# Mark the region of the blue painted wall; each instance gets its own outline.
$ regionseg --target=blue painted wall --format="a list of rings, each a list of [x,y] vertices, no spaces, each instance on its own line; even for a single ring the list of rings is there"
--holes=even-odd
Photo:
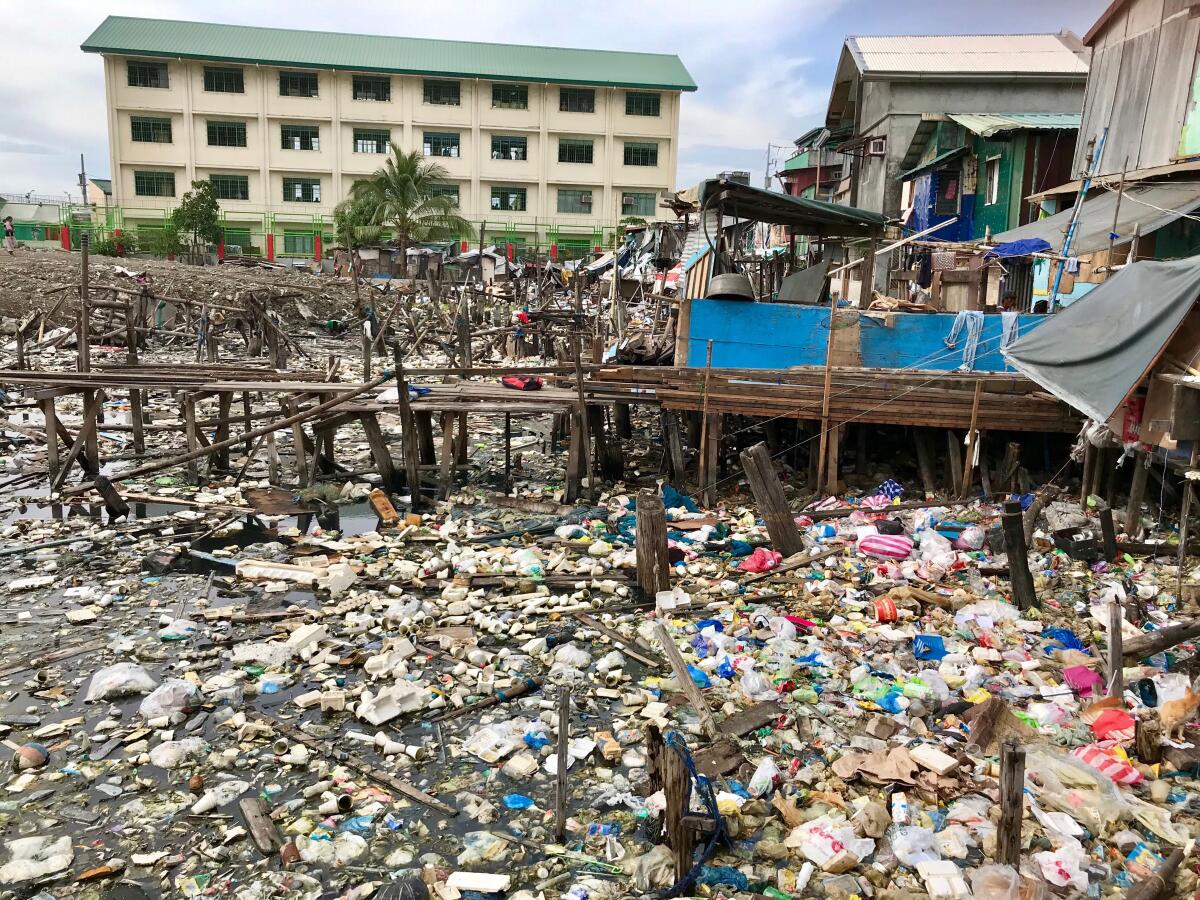
[[[716,368],[780,369],[789,367],[824,365],[828,336],[829,308],[821,307],[722,300],[692,300],[687,366],[704,367],[708,340],[713,340],[712,366]],[[951,370],[961,366],[965,335],[960,334],[955,351],[948,350],[943,342],[951,330],[955,314],[896,313],[891,328],[872,316],[859,316],[862,365],[871,368],[907,368]],[[999,351],[1001,316],[988,313],[976,356],[975,371],[1009,371]],[[1021,315],[1019,335],[1025,333],[1047,319],[1040,315]]]
[[[957,216],[957,220],[953,225],[943,228],[931,235],[931,239],[951,241],[967,241],[972,239],[974,214],[976,199],[974,194],[967,194],[960,196],[958,213],[951,215],[939,215],[934,212],[939,172],[924,173],[913,180],[913,215],[910,230],[915,233],[927,229],[940,222],[945,222]],[[952,165],[957,173],[959,164],[956,160]]]

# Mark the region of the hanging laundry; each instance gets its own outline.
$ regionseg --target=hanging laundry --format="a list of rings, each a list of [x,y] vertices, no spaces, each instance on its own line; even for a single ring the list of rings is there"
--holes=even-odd
[[[1019,326],[1018,312],[1014,311],[1001,311],[1001,337],[1000,350],[1004,350],[1017,339]]]
[[[956,348],[959,335],[965,328],[966,332],[966,343],[963,349],[963,364],[958,368],[962,371],[974,371],[976,354],[984,323],[984,315],[981,311],[969,310],[961,310],[957,314],[949,334],[944,342],[945,346],[952,350]]]

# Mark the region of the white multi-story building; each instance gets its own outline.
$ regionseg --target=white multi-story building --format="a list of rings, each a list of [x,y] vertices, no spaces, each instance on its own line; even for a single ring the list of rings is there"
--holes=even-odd
[[[696,87],[678,56],[313,32],[109,16],[81,47],[103,56],[114,206],[123,211],[123,227],[159,224],[194,180],[211,180],[222,205],[228,231],[256,245],[255,232],[274,236],[276,254],[304,255],[352,184],[382,166],[391,143],[436,159],[447,171],[446,191],[456,196],[464,217],[487,228],[488,236],[530,243],[586,244],[627,216],[654,217],[660,196],[674,187],[681,93]]]

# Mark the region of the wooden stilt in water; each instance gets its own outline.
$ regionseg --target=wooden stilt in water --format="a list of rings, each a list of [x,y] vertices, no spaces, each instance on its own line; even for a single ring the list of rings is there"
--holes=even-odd
[[[1036,594],[1032,576],[1028,567],[1028,557],[1021,506],[1019,501],[1009,501],[1004,504],[1002,521],[1014,600],[1019,609],[1027,609],[1036,604]]]
[[[997,836],[997,863],[1019,869],[1021,847],[1021,833],[1023,814],[1025,752],[1014,738],[1009,738],[1002,743],[1000,769],[1001,814],[999,830]]]
[[[914,441],[916,448],[919,473],[923,490],[927,497],[936,493],[936,485],[933,473],[933,449],[929,431],[925,428],[918,427],[914,429]]]
[[[955,497],[961,496],[962,488],[962,462],[961,445],[954,431],[947,429],[946,433],[947,439],[947,487]]]
[[[655,491],[645,490],[639,492],[637,499],[635,543],[638,585],[647,597],[653,598],[657,592],[669,590],[670,584],[665,512],[663,501]]]
[[[804,544],[796,527],[793,514],[788,505],[781,483],[766,445],[761,442],[740,453],[741,462],[757,504],[775,549],[786,557],[803,551]]]
[[[1148,473],[1145,463],[1146,459],[1146,451],[1138,450],[1134,454],[1132,479],[1126,512],[1126,518],[1124,532],[1129,538],[1136,540],[1141,533],[1140,520]]]
[[[686,489],[686,471],[678,415],[674,410],[662,409],[660,414],[667,459],[673,484],[676,489],[682,491]]]

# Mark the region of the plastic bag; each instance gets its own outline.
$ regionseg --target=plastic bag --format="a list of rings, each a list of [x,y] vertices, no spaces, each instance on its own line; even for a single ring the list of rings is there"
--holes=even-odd
[[[457,858],[457,862],[460,867],[473,866],[486,862],[494,862],[504,859],[508,853],[509,843],[488,831],[475,831],[466,833],[463,838],[464,850]]]
[[[912,539],[905,535],[887,535],[875,533],[863,536],[858,542],[857,551],[875,558],[901,560],[909,558],[914,545]]]
[[[196,686],[180,679],[167,679],[143,699],[139,707],[139,712],[146,720],[190,712],[198,707],[202,700],[200,692]]]
[[[779,566],[783,558],[780,552],[760,547],[754,550],[752,554],[741,562],[738,566],[739,570],[751,573],[761,573],[769,571]]]
[[[969,875],[972,893],[977,900],[1018,900],[1020,893],[1020,876],[1016,870],[1006,865],[993,864],[979,867],[970,871]]]
[[[966,527],[953,542],[953,547],[960,550],[972,551],[981,549],[983,547],[986,537],[984,530],[978,524]]]
[[[759,763],[749,783],[749,791],[753,797],[762,797],[769,793],[772,789],[782,783],[782,774],[772,757],[764,757]]]
[[[150,764],[166,769],[172,769],[193,758],[200,758],[208,752],[209,746],[207,742],[197,737],[191,737],[176,741],[166,741],[151,749],[149,754]]]
[[[133,694],[144,694],[154,690],[157,684],[148,672],[140,665],[133,663],[120,663],[97,670],[92,678],[85,696],[85,702]]]
[[[826,815],[794,828],[784,842],[787,847],[799,850],[806,859],[823,869],[836,857],[845,852],[859,860],[867,858],[875,849],[875,841],[868,838],[858,838],[853,826],[844,821],[836,820]]]
[[[743,693],[749,700],[762,700],[776,698],[778,694],[767,679],[759,673],[751,669],[743,673],[740,682],[740,686]]]
[[[892,832],[891,839],[892,849],[898,861],[909,868],[915,868],[921,862],[937,860],[941,858],[937,848],[936,838],[932,830],[917,826],[899,826]]]
[[[1089,861],[1087,856],[1079,842],[1069,838],[1061,847],[1054,851],[1043,851],[1032,855],[1046,881],[1058,887],[1070,886],[1080,891],[1086,890],[1088,886],[1087,868]]]
[[[554,656],[554,662],[574,668],[585,669],[592,663],[592,656],[573,642],[569,642],[559,647]]]

